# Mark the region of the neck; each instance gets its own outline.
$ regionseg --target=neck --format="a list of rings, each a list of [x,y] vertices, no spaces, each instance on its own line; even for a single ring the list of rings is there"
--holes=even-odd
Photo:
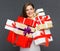
[[[29,19],[33,19],[33,17],[28,17]]]
[[[30,17],[27,18],[32,19],[34,18],[34,15]]]

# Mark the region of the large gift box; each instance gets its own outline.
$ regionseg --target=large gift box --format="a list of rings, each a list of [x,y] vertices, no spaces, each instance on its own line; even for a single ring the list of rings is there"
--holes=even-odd
[[[49,46],[49,42],[53,41],[53,39],[51,33],[49,29],[45,29],[47,30],[42,30],[38,31],[37,29],[37,31],[33,33],[33,39],[36,45],[46,44],[45,45],[45,46]]]
[[[49,15],[45,15],[47,16],[39,16],[35,18],[36,22],[36,26],[38,30],[44,29],[48,29],[53,27],[53,24],[51,19]]]

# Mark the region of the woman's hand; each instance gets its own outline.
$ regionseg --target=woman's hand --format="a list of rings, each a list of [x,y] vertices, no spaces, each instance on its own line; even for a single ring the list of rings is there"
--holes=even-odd
[[[26,36],[30,38],[32,38],[32,34],[30,33],[29,35],[27,32]]]

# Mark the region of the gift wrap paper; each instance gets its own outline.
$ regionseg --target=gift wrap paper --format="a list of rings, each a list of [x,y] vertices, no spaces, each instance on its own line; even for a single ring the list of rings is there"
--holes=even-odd
[[[18,22],[14,22],[14,21],[8,19],[5,26],[5,29],[10,30],[16,33],[17,34],[21,34],[22,36],[24,31],[23,31],[26,27],[26,30],[28,26],[24,24]],[[29,27],[31,30],[31,32],[35,32],[35,28]]]
[[[10,31],[9,32],[7,37],[7,41],[13,45],[14,46],[16,46],[24,48],[30,48],[31,44],[33,39],[32,40],[31,36],[26,35],[26,36],[15,34],[14,32]]]
[[[49,44],[49,42],[53,41],[53,39],[51,33],[49,29],[45,30],[42,30],[34,32],[33,35],[34,41],[36,45],[42,45],[40,44],[46,43],[46,46],[50,45]],[[47,37],[48,35],[48,39]],[[46,42],[46,40],[47,40],[47,41]]]
[[[48,29],[53,27],[53,24],[51,19],[49,15],[45,15],[47,16],[40,16],[36,18],[37,23],[36,24],[37,29],[39,30],[44,29]]]

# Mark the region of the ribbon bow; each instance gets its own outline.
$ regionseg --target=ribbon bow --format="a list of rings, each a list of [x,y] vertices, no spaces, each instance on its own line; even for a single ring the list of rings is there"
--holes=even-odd
[[[9,25],[7,24],[5,25],[13,28],[16,28],[16,23],[15,22],[11,24],[13,25]]]
[[[23,29],[19,28],[17,29],[24,31],[23,33],[26,35],[28,33],[29,34],[30,33],[34,33],[32,32],[31,31],[31,30],[29,26],[28,27]]]
[[[40,23],[44,24],[46,20],[47,21],[50,21],[51,19],[51,17],[50,19],[48,15],[43,18],[43,16],[36,17],[36,23],[38,24],[42,24]]]

